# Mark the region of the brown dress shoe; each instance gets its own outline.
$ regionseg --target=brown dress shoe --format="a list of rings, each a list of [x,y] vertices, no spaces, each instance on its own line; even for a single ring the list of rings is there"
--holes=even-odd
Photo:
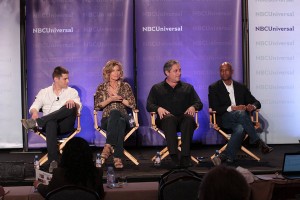
[[[267,145],[264,141],[260,140],[255,143],[258,143],[258,145],[262,153],[265,154],[269,153],[274,150],[273,149],[273,148]]]
[[[21,120],[23,127],[24,125],[24,128],[28,130],[31,129],[33,130],[37,128],[36,121],[37,120],[31,119],[23,119]]]

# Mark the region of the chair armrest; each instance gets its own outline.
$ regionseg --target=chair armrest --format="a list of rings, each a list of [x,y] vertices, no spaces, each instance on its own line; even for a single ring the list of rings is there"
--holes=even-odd
[[[81,131],[81,114],[79,113],[77,113],[77,130],[80,131]]]
[[[137,109],[132,109],[132,113],[134,118],[135,123],[135,127],[139,127],[138,116],[138,114],[139,110]]]
[[[195,117],[194,115],[196,125],[196,129],[200,128],[199,127],[198,116],[198,112],[200,112],[196,110],[195,113]]]
[[[94,126],[95,130],[98,130],[99,127],[98,122],[98,112],[95,108],[93,112],[94,114]]]
[[[151,123],[151,127],[154,128],[156,128],[157,127],[155,122],[156,116],[156,112],[150,112]]]
[[[259,117],[259,111],[261,110],[257,109],[251,113],[250,114],[251,121],[253,122],[255,129],[256,129],[260,128]]]
[[[210,124],[217,125],[216,118],[216,114],[217,112],[213,110],[211,109],[213,108],[209,108],[210,120]]]

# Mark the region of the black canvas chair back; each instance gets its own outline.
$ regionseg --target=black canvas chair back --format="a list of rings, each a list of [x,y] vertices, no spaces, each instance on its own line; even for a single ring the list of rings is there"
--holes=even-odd
[[[196,172],[186,169],[174,169],[176,170],[171,170],[168,172],[162,175],[162,176],[159,183],[159,199],[162,200],[196,200],[198,197],[198,193],[199,189],[202,179]]]
[[[47,194],[46,199],[47,200],[100,200],[100,199],[97,193],[94,191],[88,188],[72,185],[67,185],[52,191]]]

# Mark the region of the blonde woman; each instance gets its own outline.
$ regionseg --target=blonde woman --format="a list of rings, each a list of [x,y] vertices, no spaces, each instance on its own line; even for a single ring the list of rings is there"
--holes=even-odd
[[[103,110],[101,122],[101,128],[105,130],[107,134],[106,143],[100,156],[105,159],[109,158],[112,154],[114,157],[114,164],[115,168],[123,168],[123,164],[121,159],[123,156],[123,144],[125,131],[129,128],[129,119],[128,114],[126,108],[136,108],[136,102],[131,88],[128,83],[123,81],[123,69],[122,65],[119,61],[113,60],[109,60],[106,64],[103,69],[103,75],[104,83],[101,83],[97,88],[95,96],[95,107],[101,110]]]

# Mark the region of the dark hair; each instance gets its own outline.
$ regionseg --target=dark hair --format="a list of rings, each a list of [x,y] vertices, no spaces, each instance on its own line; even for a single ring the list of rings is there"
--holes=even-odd
[[[61,74],[69,74],[68,70],[63,67],[59,66],[57,66],[54,70],[52,74],[52,78],[54,79],[55,77],[59,78],[63,75]]]
[[[209,171],[204,177],[199,190],[199,200],[248,200],[250,196],[250,188],[248,184],[242,174],[241,174],[234,168],[222,165],[217,167],[216,167]]]
[[[89,183],[95,184],[94,178],[96,170],[93,160],[93,155],[92,151],[87,142],[83,139],[79,137],[74,137],[68,141],[63,149],[60,166],[62,168],[65,170],[65,178],[72,183],[77,185],[80,184],[84,186],[85,186]]]
[[[179,65],[181,64],[177,61],[175,60],[169,60],[164,64],[163,71],[166,76],[166,73],[164,72],[168,71],[169,72],[171,70],[172,66],[176,64]]]

